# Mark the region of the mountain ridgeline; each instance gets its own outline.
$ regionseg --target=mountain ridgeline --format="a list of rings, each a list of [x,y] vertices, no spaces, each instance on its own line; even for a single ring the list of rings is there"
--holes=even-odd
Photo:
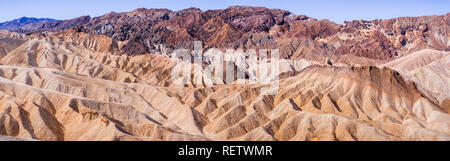
[[[40,21],[9,29],[16,32],[29,33],[48,31],[61,31],[75,26],[81,32],[93,34],[105,35],[112,38],[116,41],[126,41],[121,48],[122,54],[136,55],[150,53],[169,52],[180,48],[193,49],[193,41],[202,41],[205,48],[215,47],[219,48],[250,49],[280,49],[281,58],[294,59],[314,59],[319,55],[325,56],[336,62],[345,62],[354,57],[362,57],[380,60],[388,60],[427,48],[446,51],[450,51],[450,42],[448,38],[450,34],[450,13],[441,16],[404,17],[394,19],[366,21],[362,20],[347,22],[343,24],[338,24],[328,20],[319,20],[303,15],[296,15],[288,11],[277,9],[271,9],[259,7],[235,6],[220,10],[213,10],[203,11],[197,8],[191,8],[178,11],[173,11],[165,9],[147,9],[141,8],[130,12],[118,13],[112,12],[99,17],[91,18],[86,16],[74,19],[61,21]]]
[[[99,141],[183,140],[287,141],[414,141],[431,140],[450,141],[450,14],[438,16],[404,17],[385,20],[355,21],[339,24],[326,20],[319,20],[306,16],[293,14],[288,11],[258,7],[235,6],[226,9],[205,11],[195,8],[173,11],[165,9],[137,9],[130,12],[116,13],[112,12],[99,17],[92,18],[86,16],[68,20],[57,20],[24,18],[1,24],[0,39],[0,140]],[[202,41],[204,50],[215,48],[223,51],[227,49],[279,49],[281,59],[230,59],[222,64],[227,69],[238,70],[245,76],[228,81],[220,78],[229,71],[208,68],[222,66],[206,57],[200,61],[202,65],[171,58],[172,51],[180,48],[193,49],[193,41]],[[268,82],[251,81],[251,76],[262,75],[258,65],[278,66],[279,72],[269,69]],[[229,58],[250,58],[256,55],[233,52],[223,54]],[[181,71],[192,71],[185,77],[176,77]]]
[[[65,30],[81,25],[88,23],[91,19],[90,16],[83,16],[77,18],[66,20],[57,20],[46,18],[34,18],[24,17],[10,21],[0,23],[0,29],[4,30],[8,30],[14,32],[29,34],[33,33],[46,32],[56,32]]]

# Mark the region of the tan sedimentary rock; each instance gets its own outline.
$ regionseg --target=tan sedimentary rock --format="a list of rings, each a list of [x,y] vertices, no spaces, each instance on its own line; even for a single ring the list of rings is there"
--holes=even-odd
[[[0,136],[0,141],[37,141],[33,139],[15,138],[17,137],[4,136]]]
[[[271,84],[217,84],[213,86],[197,85],[180,86],[173,83],[170,77],[171,72],[176,64],[182,62],[171,60],[167,55],[118,55],[121,44],[105,36],[96,36],[72,31],[68,31],[45,37],[31,39],[21,45],[0,60],[0,135],[41,140],[284,140],[450,140],[450,114],[422,92],[416,84],[403,78],[401,74],[389,68],[371,66],[355,67],[322,65],[311,61],[288,62],[281,60],[284,72],[292,72],[279,80],[279,88],[275,94],[264,96],[263,89]],[[190,68],[192,64],[186,63],[182,67]],[[199,69],[193,73],[202,73]]]
[[[450,98],[450,52],[441,51],[426,49],[427,50],[422,50],[403,57],[383,65],[384,66],[394,69],[405,75],[405,76],[418,84],[429,97],[437,103],[441,105],[443,109],[449,110],[450,108],[445,102],[449,102]]]

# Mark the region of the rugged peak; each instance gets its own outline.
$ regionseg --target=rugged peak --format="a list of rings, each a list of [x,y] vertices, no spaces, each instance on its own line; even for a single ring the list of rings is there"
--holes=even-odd
[[[25,16],[18,19],[12,21],[14,21],[22,23],[29,23],[33,22],[46,21],[55,21],[54,19],[46,18],[41,18],[29,17],[25,17]]]
[[[203,11],[198,8],[189,8],[177,11],[173,11],[166,9],[153,9],[139,8],[129,12],[118,13],[112,12],[96,18],[82,17],[70,20],[41,23],[32,23],[12,31],[24,33],[29,33],[47,31],[60,31],[76,26],[83,25],[83,32],[108,36],[116,40],[132,43],[124,46],[131,46],[127,52],[132,55],[148,53],[154,51],[156,46],[165,45],[170,50],[180,48],[191,48],[193,41],[202,41],[210,47],[223,48],[227,47],[238,48],[277,48],[282,47],[283,55],[288,56],[292,59],[309,58],[317,59],[317,53],[327,53],[327,55],[334,55],[337,59],[349,54],[353,56],[385,61],[417,51],[424,49],[433,49],[449,51],[450,27],[449,14],[438,16],[406,17],[384,20],[374,20],[370,21],[358,20],[347,22],[341,25],[328,20],[319,20],[303,15],[297,15],[285,10],[248,6],[232,6],[225,9]],[[307,44],[321,44],[313,47],[308,45],[305,49],[304,43],[292,43],[301,41],[308,42]]]
[[[40,24],[48,22],[56,21],[56,20],[48,18],[43,18],[25,17],[21,17],[21,18],[10,21],[0,23],[0,29],[7,30],[15,32],[19,32],[25,28],[32,26],[35,24]]]
[[[30,36],[0,30],[0,134],[16,138],[31,138],[41,140],[265,140],[291,141],[309,140],[450,140],[450,128],[449,73],[449,52],[430,50],[412,53],[411,51],[425,48],[449,50],[449,31],[448,15],[411,18],[400,18],[393,20],[353,21],[343,26],[327,20],[320,20],[297,15],[281,10],[258,7],[237,6],[221,10],[203,11],[193,8],[173,12],[166,9],[137,9],[131,12],[113,13],[91,19],[87,16],[69,20],[27,25],[23,32],[36,32]],[[244,48],[234,53],[237,57],[244,56],[244,61],[228,59],[223,64],[206,60],[199,66],[191,62],[170,59],[170,55],[161,55],[155,53],[171,53],[171,49],[180,48],[191,49],[195,40],[203,41],[203,52],[214,46],[220,50],[231,48]],[[256,60],[240,52],[249,49],[280,49],[280,59]],[[227,82],[217,76],[230,72],[228,67],[244,72],[243,81]],[[252,76],[265,76],[269,82],[252,82]],[[206,66],[226,66],[224,73]],[[279,85],[270,94],[263,90],[272,85]],[[381,59],[396,59],[387,64],[380,65]],[[224,58],[234,57],[229,50],[224,53]],[[394,57],[402,52],[410,54],[401,58]],[[258,67],[265,64],[271,66],[267,71]],[[190,78],[174,77],[181,72]],[[273,71],[277,64],[281,72]],[[200,83],[193,80],[201,77]],[[207,76],[205,72],[216,74]],[[232,66],[233,62],[241,65]]]
[[[152,14],[150,13],[161,12],[172,12],[174,11],[164,8],[159,8],[161,9],[153,8],[138,8],[130,12],[124,12],[127,13],[148,13]],[[118,14],[122,14],[120,13],[115,13]]]

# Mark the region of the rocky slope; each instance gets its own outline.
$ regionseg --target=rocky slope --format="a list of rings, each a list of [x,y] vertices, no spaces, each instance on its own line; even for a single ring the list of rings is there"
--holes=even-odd
[[[106,35],[116,40],[127,41],[124,49],[126,54],[138,54],[162,52],[166,50],[182,48],[193,49],[192,41],[197,40],[203,42],[206,47],[253,49],[258,48],[280,48],[282,58],[297,59],[308,59],[325,62],[324,56],[334,61],[353,63],[359,62],[349,62],[348,57],[356,56],[378,60],[387,60],[427,48],[449,51],[449,40],[450,27],[449,14],[438,16],[407,17],[384,20],[346,22],[342,25],[326,20],[319,20],[305,16],[293,14],[287,11],[257,7],[234,6],[223,10],[214,10],[202,11],[196,8],[191,8],[179,11],[173,11],[162,9],[138,9],[131,12],[119,13],[111,13],[95,18],[84,26],[84,31],[88,33]]]
[[[87,17],[64,21],[57,21],[36,24],[34,28],[20,32],[60,31],[78,25],[77,30],[92,34],[107,35],[115,40],[124,42],[122,54],[135,55],[150,53],[170,53],[175,49],[183,48],[188,49],[193,49],[193,41],[202,41],[205,48],[217,47],[221,49],[228,48],[239,49],[255,49],[266,48],[280,49],[281,57],[288,59],[304,59],[322,62],[329,61],[351,65],[357,64],[362,65],[375,65],[424,49],[432,49],[444,51],[450,51],[450,27],[449,14],[438,16],[404,17],[385,20],[363,21],[353,21],[339,24],[326,20],[319,20],[302,15],[296,15],[284,10],[244,6],[235,6],[220,10],[213,10],[203,11],[197,8],[191,8],[178,11],[173,11],[165,9],[148,9],[142,8],[129,12],[117,13],[113,12],[91,19]]]
[[[20,24],[8,22],[9,29],[20,33],[0,30],[0,140],[243,140],[285,141],[290,140],[359,140],[450,140],[450,59],[449,14],[438,16],[407,17],[384,20],[346,22],[342,25],[326,20],[319,20],[281,10],[258,7],[235,6],[222,10],[202,11],[196,8],[174,11],[163,9],[137,9],[131,12],[117,13],[112,12],[96,18],[82,17],[71,20],[24,22]],[[206,53],[200,64],[174,59],[173,50],[180,48],[193,49],[194,41],[202,41],[202,51]],[[214,74],[206,77],[210,65],[229,67],[242,72],[244,76],[227,81],[219,77],[227,71],[214,70]],[[260,70],[254,64],[276,66],[281,72],[264,77],[268,82],[252,82],[252,78],[261,76]],[[257,60],[252,58],[260,55],[250,49],[279,49],[280,59]],[[179,69],[192,70],[191,79],[173,79],[173,72]],[[214,64],[214,53],[228,60],[223,64]],[[271,93],[265,90],[276,83],[280,87]],[[196,51],[188,51],[192,56]],[[188,84],[178,84],[181,80]],[[229,48],[238,50],[225,51]]]
[[[401,61],[411,65],[388,64],[380,67],[370,66],[357,67],[329,65],[307,60],[295,61],[281,60],[287,74],[278,81],[280,87],[274,94],[264,95],[262,90],[272,84],[255,83],[242,85],[229,83],[207,86],[203,83],[186,86],[179,86],[170,80],[171,72],[177,64],[183,64],[183,68],[191,68],[191,64],[170,59],[168,55],[146,54],[141,55],[123,54],[127,41],[118,41],[108,36],[87,34],[77,29],[40,36],[32,37],[0,59],[0,135],[43,140],[291,140],[450,140],[450,117],[448,109],[438,103],[420,88],[436,89],[426,83],[418,84],[405,78],[411,69],[428,67],[432,69],[446,70],[448,63],[444,57],[446,53],[442,52],[432,59],[441,63],[422,58],[416,58],[426,54],[413,54]],[[437,86],[448,86],[448,82],[443,81]],[[422,78],[429,78],[417,76],[419,83]],[[436,72],[447,77],[442,71]],[[246,74],[255,72],[249,69]],[[201,73],[200,69],[193,72]]]
[[[383,65],[384,66],[394,69],[402,73],[409,79],[417,83],[423,89],[424,93],[427,93],[432,99],[435,103],[440,104],[445,110],[449,111],[450,107],[448,103],[450,98],[450,91],[449,87],[450,81],[450,52],[446,52],[428,49],[419,51],[393,61]]]
[[[55,21],[57,20],[47,18],[43,18],[25,17],[21,17],[23,18],[16,19],[14,20],[1,23],[0,24],[0,29],[5,30],[13,31],[16,32],[20,32],[26,30],[34,30],[37,24],[47,23],[50,22]]]
[[[29,18],[25,17],[18,19],[2,23],[0,23],[0,30],[7,30],[20,33],[29,34],[40,32],[48,32],[48,31],[52,32],[61,31],[65,30],[88,23],[91,19],[90,16],[82,16],[77,18],[66,20],[57,20],[45,18]]]
[[[28,39],[27,36],[20,34],[11,32],[4,30],[0,30],[0,58],[4,57],[7,54],[22,44]]]

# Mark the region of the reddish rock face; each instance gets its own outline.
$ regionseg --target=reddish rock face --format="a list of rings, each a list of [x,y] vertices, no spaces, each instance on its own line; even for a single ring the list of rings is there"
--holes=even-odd
[[[95,18],[85,26],[90,33],[107,35],[117,40],[133,40],[122,49],[124,53],[133,55],[156,52],[155,46],[163,44],[170,49],[183,48],[192,49],[192,41],[202,41],[205,47],[232,48],[241,48],[245,49],[256,48],[279,48],[284,58],[298,59],[302,58],[315,57],[319,55],[333,55],[332,60],[348,54],[375,59],[388,60],[400,55],[405,55],[418,50],[428,48],[443,50],[449,50],[446,40],[449,36],[449,14],[441,16],[409,17],[384,20],[346,22],[342,25],[326,20],[319,20],[277,9],[269,9],[261,7],[253,7],[236,6],[221,10],[202,11],[196,8],[191,8],[175,12],[164,9],[138,9],[132,12],[107,14],[103,16]]]
[[[130,12],[118,13],[112,12],[96,18],[83,17],[72,20],[49,22],[34,31],[60,31],[76,25],[83,25],[79,31],[94,34],[105,35],[117,40],[127,42],[121,49],[122,54],[134,55],[161,52],[159,46],[165,46],[169,52],[177,48],[193,49],[193,41],[202,41],[205,47],[255,49],[265,48],[280,49],[283,58],[297,59],[306,58],[322,59],[318,56],[328,56],[332,61],[336,61],[345,55],[351,55],[381,60],[387,60],[423,49],[449,50],[450,28],[449,14],[438,16],[406,17],[384,20],[365,21],[361,20],[337,24],[328,20],[319,20],[302,15],[295,15],[287,11],[260,7],[236,6],[221,10],[213,10],[203,11],[197,8],[190,8],[178,11],[173,11],[165,9],[148,9],[140,8]]]
[[[371,40],[376,40],[380,42],[377,46],[390,55],[397,53],[403,54],[407,54],[424,49],[449,50],[447,42],[450,35],[450,25],[449,14],[439,16],[408,17],[406,17],[385,20],[363,21],[354,21],[345,23],[346,28],[350,28],[362,30],[367,30],[371,28],[382,34],[374,34],[361,37]]]

